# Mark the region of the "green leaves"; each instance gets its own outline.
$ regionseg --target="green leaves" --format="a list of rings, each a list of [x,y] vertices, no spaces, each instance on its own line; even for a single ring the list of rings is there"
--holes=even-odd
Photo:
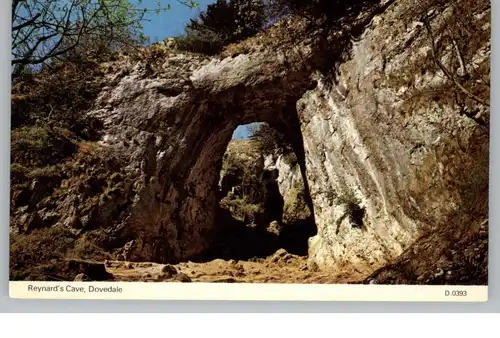
[[[12,5],[12,63],[18,74],[22,73],[26,68],[48,63],[78,49],[78,53],[84,53],[90,44],[99,44],[115,50],[127,45],[144,43],[147,39],[143,32],[142,22],[149,19],[148,15],[152,14],[159,15],[171,10],[171,3],[163,4],[158,0],[156,8],[142,8],[143,0],[13,0]],[[191,8],[198,7],[197,3],[192,0],[170,0]]]

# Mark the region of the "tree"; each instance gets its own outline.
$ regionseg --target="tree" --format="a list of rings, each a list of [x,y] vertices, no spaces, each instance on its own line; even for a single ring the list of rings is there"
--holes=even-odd
[[[20,74],[28,68],[35,67],[47,63],[55,58],[63,56],[81,45],[83,41],[99,41],[116,48],[122,45],[134,42],[143,42],[145,38],[142,32],[142,23],[149,13],[159,13],[170,9],[170,4],[162,8],[159,1],[157,9],[139,8],[143,0],[137,0],[137,5],[132,4],[129,0],[12,0],[12,64],[14,68],[13,77]],[[192,7],[198,6],[193,0],[176,0],[180,3]]]
[[[209,54],[216,54],[226,45],[237,42],[254,35],[263,29],[266,19],[264,2],[261,0],[217,0],[214,4],[208,5],[206,11],[202,12],[196,19],[191,19],[185,30],[185,36],[179,40],[180,47],[194,52],[199,52]]]
[[[293,152],[293,148],[291,144],[285,135],[266,123],[257,123],[259,124],[252,125],[250,129],[250,139],[254,141],[257,145],[260,152],[265,155],[272,154],[280,154],[287,155]]]
[[[311,21],[314,21],[319,18],[327,19],[327,22],[332,23],[342,24],[341,21],[349,22],[357,16],[361,10],[370,6],[376,6],[381,2],[377,0],[265,0],[268,14],[272,19],[279,18],[287,15],[294,14],[304,17]]]

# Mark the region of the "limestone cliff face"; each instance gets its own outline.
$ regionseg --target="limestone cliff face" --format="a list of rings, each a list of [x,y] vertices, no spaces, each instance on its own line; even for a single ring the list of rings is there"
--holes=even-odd
[[[297,104],[305,151],[307,174],[318,233],[309,243],[310,257],[320,265],[330,265],[351,263],[375,266],[385,264],[399,255],[422,234],[442,226],[447,216],[454,213],[469,212],[472,203],[487,208],[487,192],[488,132],[489,110],[487,106],[477,104],[473,116],[468,115],[454,102],[440,95],[446,77],[440,69],[435,69],[427,63],[431,49],[423,23],[415,20],[406,25],[397,19],[412,6],[413,2],[397,1],[383,13],[374,18],[359,40],[353,43],[351,57],[339,67],[336,80],[331,84],[318,74],[318,86],[304,95]],[[479,64],[489,61],[489,39],[483,39],[476,47],[473,58]],[[449,7],[436,14],[432,29],[438,32],[448,16],[459,15]],[[489,10],[487,6],[475,15],[484,31],[489,35]],[[363,219],[357,225],[350,216],[352,205],[358,205]],[[478,195],[473,202],[465,195],[476,186]],[[442,57],[451,57],[452,52]]]
[[[223,156],[235,127],[256,121],[267,122],[290,138],[298,159],[298,166],[287,166],[280,160],[267,163],[279,170],[278,184],[284,196],[301,180],[307,192],[318,233],[309,240],[309,257],[320,266],[353,264],[374,269],[393,260],[427,231],[439,229],[456,212],[483,217],[487,201],[488,135],[489,107],[479,104],[456,104],[456,88],[448,84],[442,71],[431,62],[428,37],[419,18],[405,22],[399,19],[419,1],[409,0],[383,1],[379,10],[362,13],[360,23],[352,26],[361,34],[356,41],[347,44],[351,26],[340,32],[319,30],[308,31],[293,18],[246,42],[242,54],[226,52],[219,57],[208,58],[159,46],[148,47],[140,57],[125,56],[104,66],[110,70],[104,87],[91,114],[104,122],[101,146],[120,159],[130,201],[108,229],[124,245],[121,258],[138,261],[173,262],[194,257],[211,246],[220,196],[218,192]],[[479,66],[490,63],[489,39],[478,39],[469,57]],[[433,13],[431,25],[437,32],[449,16],[456,15],[447,5]],[[489,6],[484,5],[474,16],[489,37]],[[444,60],[454,54],[450,48],[441,56]]]
[[[287,160],[286,156],[282,155],[272,156],[274,155],[268,155],[265,159],[265,168],[268,170],[277,170],[277,182],[279,186],[280,192],[282,196],[286,196],[293,187],[303,185],[303,179],[299,164],[295,162],[296,163],[291,163]]]

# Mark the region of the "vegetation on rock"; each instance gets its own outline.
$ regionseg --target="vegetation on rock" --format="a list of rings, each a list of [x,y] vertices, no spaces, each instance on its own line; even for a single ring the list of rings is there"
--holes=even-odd
[[[297,163],[297,158],[292,147],[290,140],[285,135],[266,123],[260,123],[251,127],[250,139],[254,141],[257,147],[258,152],[264,155],[282,155],[287,158],[287,162],[293,166]]]
[[[223,47],[232,43],[239,42],[261,31],[265,23],[265,8],[262,0],[218,0],[213,4],[208,5],[206,11],[202,12],[196,19],[192,19],[185,29],[185,35],[177,39],[177,44],[181,49],[204,54],[213,55],[222,51]]]

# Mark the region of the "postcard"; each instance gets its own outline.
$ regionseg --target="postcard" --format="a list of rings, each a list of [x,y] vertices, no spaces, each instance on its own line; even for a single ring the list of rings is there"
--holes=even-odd
[[[55,299],[143,299],[478,302],[488,299],[488,225],[491,29],[491,3],[486,0],[318,0],[138,1],[12,0],[10,296],[14,298]]]

